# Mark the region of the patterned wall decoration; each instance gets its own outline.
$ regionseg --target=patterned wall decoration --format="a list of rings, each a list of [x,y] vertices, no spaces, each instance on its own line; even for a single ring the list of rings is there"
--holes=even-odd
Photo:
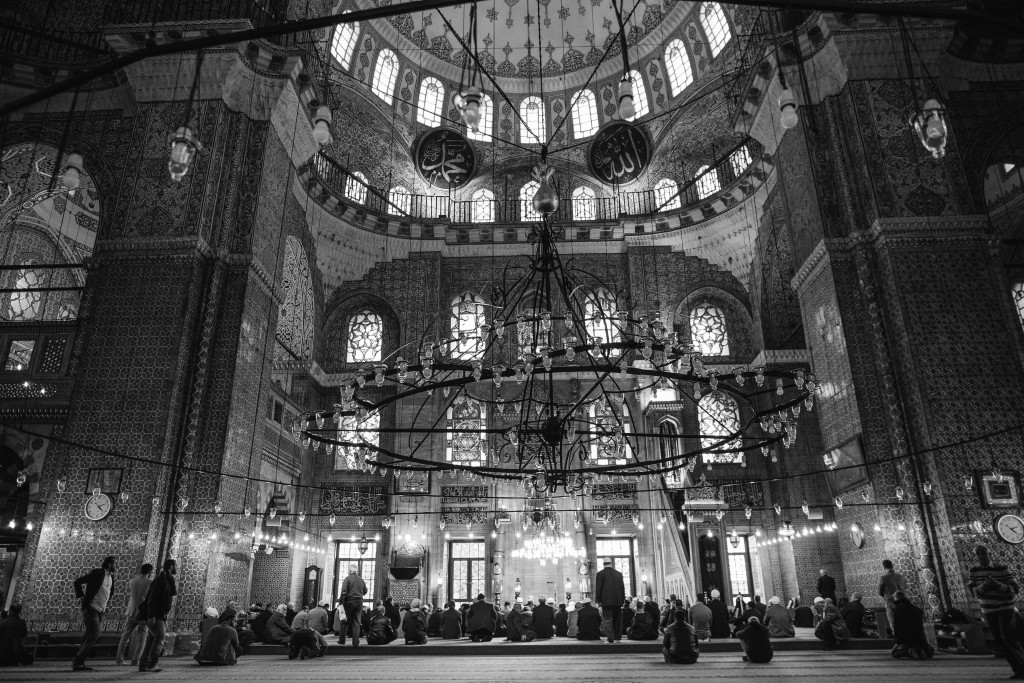
[[[288,549],[276,549],[270,556],[261,551],[257,553],[253,561],[252,581],[248,604],[256,604],[263,605],[270,603],[275,610],[278,604],[291,602],[292,575],[293,553]]]
[[[314,307],[313,282],[306,253],[298,239],[292,236],[287,236],[285,244],[285,253],[282,278],[282,286],[284,301],[280,309],[276,337],[293,356],[282,351],[275,353],[275,360],[285,360],[292,356],[302,360],[311,360],[313,350],[314,328]]]
[[[321,513],[356,514],[377,515],[387,510],[387,497],[383,488],[378,486],[356,490],[321,490],[318,509]]]

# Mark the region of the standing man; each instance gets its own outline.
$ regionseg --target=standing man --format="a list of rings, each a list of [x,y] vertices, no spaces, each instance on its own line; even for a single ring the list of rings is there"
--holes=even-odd
[[[116,568],[116,557],[108,556],[103,561],[101,567],[93,569],[90,573],[75,580],[73,584],[76,596],[80,599],[85,629],[82,643],[72,663],[72,671],[91,671],[93,668],[85,666],[85,660],[99,635],[101,620],[113,591],[113,578]]]
[[[148,624],[150,633],[139,659],[139,672],[158,672],[162,670],[156,666],[163,648],[166,632],[166,623],[167,617],[173,606],[174,597],[177,593],[175,576],[176,572],[176,559],[166,559],[163,565],[163,569],[151,585],[146,599]]]
[[[824,598],[832,599],[834,604],[837,603],[836,594],[836,583],[834,578],[828,575],[826,569],[822,568],[817,583],[818,594]]]
[[[145,642],[148,631],[145,620],[137,617],[138,608],[146,598],[149,588],[152,583],[151,575],[153,570],[153,564],[147,563],[141,566],[139,575],[128,582],[129,601],[126,611],[126,620],[116,653],[115,662],[119,666],[124,664],[124,655],[126,647],[132,644],[130,651],[131,666],[137,665],[140,651]],[[138,639],[134,640],[137,633]]]
[[[997,642],[1001,643],[1005,656],[1013,671],[1012,679],[1024,680],[1024,651],[1015,629],[1015,613],[1014,604],[1020,588],[1013,571],[1006,566],[992,562],[987,547],[979,545],[973,549],[979,565],[971,568],[970,573],[969,588],[979,601],[981,610]]]
[[[882,561],[883,573],[879,582],[879,595],[884,598],[887,617],[889,625],[889,630],[895,633],[894,628],[894,611],[895,603],[894,594],[898,591],[906,591],[906,583],[904,578],[894,570],[894,566],[891,560],[887,559]],[[880,637],[886,635],[880,633]]]
[[[595,599],[601,607],[603,618],[611,621],[607,643],[613,643],[621,640],[621,616],[622,606],[625,600],[625,592],[623,575],[613,567],[612,558],[605,557],[603,562],[604,568],[597,573],[596,582]]]
[[[348,622],[352,630],[353,646],[358,648],[361,629],[361,623],[363,599],[367,592],[366,584],[358,574],[358,568],[357,564],[351,564],[349,575],[345,578],[341,590],[341,597]],[[339,640],[340,644],[345,645],[345,631],[342,630]]]

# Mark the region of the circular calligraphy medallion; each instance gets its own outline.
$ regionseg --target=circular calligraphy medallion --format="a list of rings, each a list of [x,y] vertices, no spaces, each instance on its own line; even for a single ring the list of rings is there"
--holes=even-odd
[[[624,121],[613,121],[601,127],[590,145],[587,158],[589,169],[596,179],[609,185],[619,185],[631,183],[638,179],[649,166],[651,159],[651,146],[645,131],[641,128]]]
[[[413,155],[413,162],[417,172],[431,186],[442,189],[448,189],[460,187],[469,181],[475,173],[477,157],[471,144],[459,131],[443,128],[434,128],[421,137],[415,147]]]

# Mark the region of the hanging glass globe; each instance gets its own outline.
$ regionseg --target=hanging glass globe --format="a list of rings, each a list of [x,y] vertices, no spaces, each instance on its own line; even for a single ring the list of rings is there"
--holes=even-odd
[[[628,74],[623,76],[618,85],[618,113],[620,118],[624,120],[630,120],[634,118],[636,113],[634,103],[634,90],[632,80]]]
[[[911,115],[910,123],[916,132],[924,148],[936,159],[940,159],[945,156],[948,132],[945,108],[938,100],[933,98],[926,101],[921,111]]]
[[[482,92],[480,88],[474,84],[465,89],[457,99],[456,104],[459,109],[464,122],[469,130],[475,133],[479,131],[480,113],[480,108],[482,100]]]
[[[180,182],[187,173],[196,154],[204,148],[188,127],[179,127],[170,137],[171,152],[168,167],[172,181]]]
[[[17,487],[21,487],[26,483],[27,479],[27,475],[25,471],[20,471],[17,476],[16,483]]]
[[[559,204],[559,200],[550,182],[555,170],[544,162],[535,167],[532,172],[533,177],[539,183],[538,188],[533,198],[532,203],[534,208],[538,213],[545,214],[549,214],[557,211]]]
[[[122,491],[120,494],[120,499],[122,503],[127,503],[129,499],[129,493],[126,491]]]
[[[75,190],[79,187],[81,180],[81,174],[84,173],[83,164],[83,156],[77,153],[72,153],[67,157],[61,178],[62,183],[70,190]]]
[[[331,142],[331,131],[332,115],[330,109],[325,106],[320,106],[315,111],[313,117],[313,137],[316,142],[322,145]]]

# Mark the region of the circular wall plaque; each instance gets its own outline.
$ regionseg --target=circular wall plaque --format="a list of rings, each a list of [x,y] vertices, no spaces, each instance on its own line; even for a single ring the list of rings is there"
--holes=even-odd
[[[417,172],[431,186],[442,189],[459,188],[472,178],[476,167],[476,155],[470,142],[459,131],[443,128],[434,128],[421,137],[413,153],[413,162]]]
[[[609,185],[626,184],[637,180],[650,164],[651,146],[644,130],[624,121],[613,121],[603,126],[597,133],[588,150],[588,165],[595,178]]]

